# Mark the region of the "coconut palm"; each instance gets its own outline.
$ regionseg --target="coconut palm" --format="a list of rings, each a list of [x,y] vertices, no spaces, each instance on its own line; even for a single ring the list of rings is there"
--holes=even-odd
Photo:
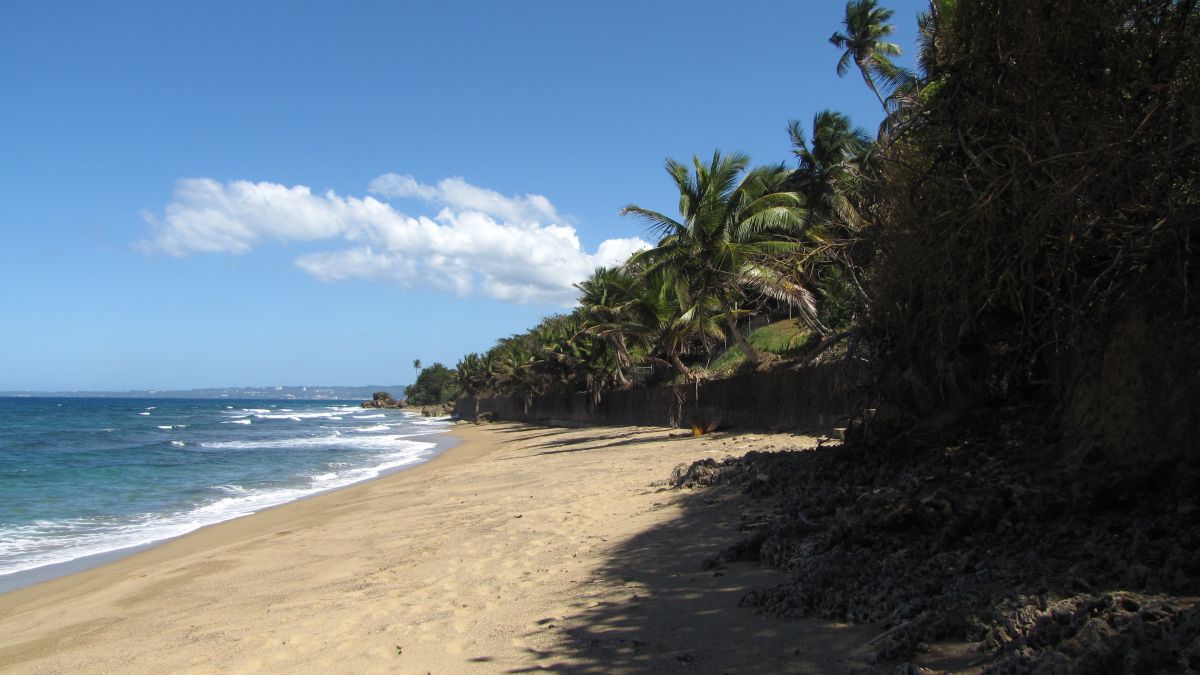
[[[622,308],[630,300],[632,287],[636,282],[634,276],[617,267],[598,267],[591,276],[575,286],[581,291],[579,302],[590,332],[601,336],[610,344],[617,361],[617,367],[614,374],[620,387],[628,387],[630,383],[624,371],[633,365],[623,325]]]
[[[886,113],[887,105],[878,85],[880,80],[887,84],[895,84],[902,75],[901,70],[888,58],[901,55],[902,51],[898,45],[884,40],[893,33],[894,26],[886,22],[893,16],[892,10],[877,6],[877,0],[849,0],[846,5],[844,23],[846,33],[835,32],[829,40],[834,46],[845,50],[837,63],[837,74],[844,77],[852,61],[858,68],[866,84],[876,96]]]
[[[911,70],[897,67],[894,89],[887,100],[888,115],[881,124],[881,135],[895,136],[920,119],[918,112],[938,90],[944,74],[936,72],[940,47],[938,37],[942,32],[938,27],[951,19],[956,4],[952,0],[930,0],[928,11],[917,14],[917,69]]]
[[[550,387],[565,386],[576,392],[580,388],[586,390],[593,406],[599,403],[602,393],[611,388],[620,367],[608,342],[588,330],[588,326],[583,312],[577,310],[571,314],[548,317],[530,332],[533,338],[540,345],[541,357],[534,366],[547,376]]]
[[[470,353],[460,359],[455,369],[455,381],[463,392],[468,395],[475,396],[482,392],[488,384],[490,378],[489,363],[477,353]]]
[[[856,229],[861,219],[850,198],[859,177],[861,163],[872,144],[869,136],[864,130],[854,127],[847,115],[829,110],[822,110],[814,116],[811,142],[806,138],[802,124],[797,121],[790,121],[788,131],[799,164],[791,180],[797,192],[804,196],[808,212],[806,227],[811,229],[815,223],[839,220],[851,229]]]
[[[663,268],[639,276],[627,302],[622,305],[619,321],[614,325],[635,343],[635,348],[640,348],[658,360],[666,361],[687,380],[694,380],[697,376],[681,359],[697,345],[712,339],[720,339],[724,334],[720,321],[722,309],[716,298],[689,296],[688,284],[675,277],[671,270]]]
[[[627,265],[638,265],[644,275],[666,271],[678,287],[677,298],[682,301],[690,321],[698,323],[692,333],[703,336],[703,326],[716,310],[751,363],[763,361],[763,355],[751,345],[736,327],[737,305],[743,286],[749,286],[798,307],[815,316],[816,310],[812,295],[792,284],[777,284],[778,278],[761,263],[766,258],[798,250],[800,244],[794,238],[801,233],[805,217],[801,195],[783,190],[789,172],[782,167],[760,167],[747,171],[749,157],[740,153],[724,156],[717,150],[707,165],[694,156],[692,170],[671,158],[665,164],[680,194],[680,220],[632,204],[620,212],[644,219],[661,238],[656,246],[633,255]]]
[[[811,141],[805,137],[803,126],[794,120],[789,126],[789,134],[799,163],[790,183],[805,197],[809,210],[805,231],[807,248],[804,254],[777,261],[774,269],[784,271],[784,276],[828,299],[831,286],[851,285],[859,291],[851,253],[857,235],[865,223],[858,208],[863,198],[864,176],[870,174],[874,145],[866,132],[853,126],[848,117],[840,113],[824,110],[814,115]],[[828,331],[802,316],[809,327],[822,334]],[[831,268],[844,268],[845,272],[835,271]]]

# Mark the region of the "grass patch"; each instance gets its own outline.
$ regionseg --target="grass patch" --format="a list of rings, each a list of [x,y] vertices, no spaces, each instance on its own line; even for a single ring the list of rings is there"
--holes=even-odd
[[[801,326],[797,321],[789,319],[772,323],[755,330],[748,337],[749,342],[757,349],[785,357],[793,356],[801,352],[808,344],[812,334],[807,328]],[[708,370],[717,377],[726,377],[736,372],[745,361],[745,356],[740,348],[734,345],[712,363]]]

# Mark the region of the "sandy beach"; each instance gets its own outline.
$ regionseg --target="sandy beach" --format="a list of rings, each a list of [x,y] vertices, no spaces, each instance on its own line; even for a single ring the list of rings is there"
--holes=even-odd
[[[567,429],[505,424],[459,425],[451,432],[464,441],[434,460],[409,470],[213,526],[103,566],[0,596],[0,671],[33,673],[130,672],[363,672],[420,673],[568,671],[573,672],[843,672],[863,659],[873,629],[830,622],[764,618],[738,605],[746,591],[772,585],[782,574],[748,562],[715,572],[701,569],[702,557],[736,541],[740,513],[755,504],[742,495],[719,489],[674,490],[658,485],[678,463],[772,447],[805,447],[816,439],[789,435],[719,435],[682,439],[676,430],[640,427]]]

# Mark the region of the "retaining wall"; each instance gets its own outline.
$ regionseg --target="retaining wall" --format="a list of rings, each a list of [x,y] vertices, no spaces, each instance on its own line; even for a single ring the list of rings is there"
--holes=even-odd
[[[526,401],[523,397],[463,397],[458,400],[455,411],[462,419],[474,420],[479,414],[488,413],[496,420],[521,421],[559,425],[582,424],[686,427],[698,421],[705,425],[765,430],[828,430],[846,418],[856,415],[865,402],[859,400],[865,384],[864,373],[852,371],[845,363],[834,363],[799,369],[783,369],[703,382],[699,386],[683,385],[606,392],[598,404],[592,406],[586,393],[542,395]]]

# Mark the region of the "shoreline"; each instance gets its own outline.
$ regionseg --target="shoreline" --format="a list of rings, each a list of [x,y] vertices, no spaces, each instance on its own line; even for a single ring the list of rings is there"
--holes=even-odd
[[[770,447],[768,443],[804,446],[805,437],[757,434],[680,438],[669,429],[638,427],[567,429],[499,424],[451,428],[462,443],[429,461],[402,471],[203,528],[105,565],[0,595],[0,662],[5,668],[49,672],[196,672],[325,670],[450,672],[547,667],[636,671],[693,664],[703,670],[748,667],[781,672],[841,672],[860,659],[873,628],[831,622],[767,619],[737,605],[745,591],[778,583],[783,574],[749,562],[716,572],[701,570],[700,559],[737,539],[737,509],[754,505],[742,494],[665,489],[660,483],[677,463]]]
[[[330,488],[308,494],[246,514],[236,515],[227,519],[199,526],[195,529],[173,536],[86,555],[64,561],[42,565],[38,567],[0,575],[0,600],[7,594],[53,580],[66,577],[109,564],[204,530],[213,527],[326,494],[382,479],[393,474],[411,470],[434,461],[461,442],[453,433],[454,425],[452,421],[446,430],[413,436],[414,439],[426,439],[435,445],[428,458],[420,461],[383,470],[379,475],[344,485]]]
[[[411,472],[439,461],[450,451],[463,443],[463,438],[454,435],[452,426],[444,432],[433,432],[428,435],[447,439],[447,443],[440,443],[428,460],[393,468],[377,476],[346,485],[310,494],[247,514],[201,526],[194,530],[178,535],[137,545],[89,555],[71,560],[13,573],[5,576],[20,577],[27,575],[42,577],[34,580],[9,587],[0,576],[0,622],[7,616],[10,596],[27,592],[31,595],[38,595],[41,588],[57,593],[56,581],[69,586],[76,577],[83,578],[93,572],[98,573],[108,566],[128,562],[133,566],[141,562],[130,558],[153,553],[158,549],[178,543],[186,544],[185,540],[203,535],[209,531],[267,515],[273,512],[333,494],[362,487],[396,475]],[[240,535],[256,526],[248,524],[237,530]],[[62,569],[44,575],[46,568]],[[220,532],[219,537],[229,536]]]

